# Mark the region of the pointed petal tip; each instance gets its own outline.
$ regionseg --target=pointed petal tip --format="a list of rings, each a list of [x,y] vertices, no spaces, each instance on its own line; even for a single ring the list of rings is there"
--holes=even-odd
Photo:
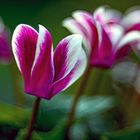
[[[79,17],[83,11],[81,10],[76,10],[78,11],[74,11],[72,14],[72,17],[76,18],[75,19]]]
[[[40,24],[38,26],[39,26],[39,36],[38,36],[39,41],[38,42],[40,42],[42,40],[42,41],[44,40],[45,41],[46,39],[50,41],[51,44],[52,44],[52,37],[51,34],[47,28],[45,28],[43,25],[40,25]],[[43,40],[42,39],[43,39]]]
[[[14,51],[16,38],[18,34],[19,33],[22,26],[24,26],[24,24],[21,24],[17,25],[13,33],[12,40],[11,42],[13,53]]]
[[[26,28],[30,28],[35,31],[36,31],[34,28],[29,25],[25,24],[21,24],[17,25],[13,33],[13,36],[17,35],[17,34],[23,27]]]
[[[72,16],[76,19],[80,19],[84,16],[89,16],[90,14],[90,12],[82,10],[76,10],[78,11],[74,11],[72,14]]]
[[[29,28],[36,32],[37,34],[37,31],[32,27],[30,25],[21,23],[22,24],[17,25],[13,33],[12,39],[11,43],[12,41],[12,49],[14,46],[14,44],[17,36],[21,35],[19,34],[22,28]]]
[[[43,25],[39,24],[38,25],[39,29],[44,28],[45,28]]]
[[[21,29],[19,28],[25,27],[26,29],[26,27],[30,28],[34,28],[32,27],[31,26],[27,24],[22,23],[18,25],[17,25],[15,29],[16,30],[17,29]]]
[[[77,10],[73,12],[72,11],[72,15],[73,17],[78,16],[83,13],[87,11],[81,10]]]
[[[44,31],[48,32],[49,33],[50,33],[48,29],[43,26],[44,25],[39,24],[38,27],[39,25],[39,32]]]
[[[34,52],[37,39],[37,35],[38,35],[37,31],[29,25],[25,24],[19,24],[15,29],[13,33],[12,39],[11,44],[12,42],[12,49],[14,56],[16,62],[19,69],[24,76],[25,79],[26,75],[29,75],[31,66],[33,61],[34,56]],[[27,58],[31,58],[30,59],[26,65],[25,61]],[[26,53],[27,48],[30,53]],[[29,54],[30,56],[27,55]]]
[[[43,25],[39,24],[38,25],[39,29],[46,29]]]
[[[63,27],[67,27],[69,24],[72,18],[68,17],[69,18],[66,18],[62,21],[62,25]]]

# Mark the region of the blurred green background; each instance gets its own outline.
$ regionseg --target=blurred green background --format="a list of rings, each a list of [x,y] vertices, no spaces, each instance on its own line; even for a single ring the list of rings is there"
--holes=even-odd
[[[122,67],[121,63],[111,70],[105,70],[93,69],[88,85],[85,91],[85,96],[81,99],[77,109],[76,117],[76,121],[71,130],[71,136],[72,140],[140,140],[140,97],[138,92],[135,88],[134,82],[138,76],[137,74],[139,70],[138,66],[139,64],[139,59],[135,59],[134,54],[130,55],[132,59],[124,62]],[[76,10],[86,10],[93,12],[98,7],[102,5],[108,5],[123,12],[124,12],[131,7],[140,5],[140,0],[46,0],[30,1],[26,0],[22,1],[18,0],[4,1],[0,1],[0,14],[5,24],[11,30],[11,35],[16,26],[21,23],[29,24],[38,30],[38,24],[44,25],[52,34],[54,47],[66,35],[70,34],[61,24],[64,18],[71,16],[71,13]],[[30,116],[33,97],[23,93],[23,88],[22,77],[18,70],[14,60],[9,64],[0,64],[0,140],[11,140],[13,139],[20,140],[24,139],[24,135]],[[65,121],[70,105],[72,96],[76,90],[79,84],[79,80],[67,90],[53,98],[51,101],[42,100],[40,110],[36,126],[35,124],[36,131],[32,137],[36,140],[40,139],[49,140],[62,140],[64,131]]]

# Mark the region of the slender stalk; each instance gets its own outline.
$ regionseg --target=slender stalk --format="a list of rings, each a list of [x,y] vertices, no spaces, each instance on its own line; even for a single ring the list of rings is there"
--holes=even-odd
[[[37,114],[39,109],[39,105],[41,100],[38,96],[35,100],[33,107],[33,110],[31,120],[30,120],[28,129],[26,139],[24,140],[31,140],[32,134],[33,129],[35,121],[36,121]]]
[[[92,67],[88,66],[84,74],[83,78],[77,91],[75,95],[74,93],[74,97],[71,109],[70,110],[66,126],[65,134],[64,139],[66,140],[70,140],[69,136],[69,132],[71,127],[74,120],[76,108],[78,102],[80,97],[84,92],[87,82],[88,81],[91,70],[91,68]]]

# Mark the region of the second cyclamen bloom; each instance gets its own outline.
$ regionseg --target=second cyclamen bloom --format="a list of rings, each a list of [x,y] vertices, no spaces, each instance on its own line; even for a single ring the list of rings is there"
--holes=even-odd
[[[29,25],[21,24],[22,25],[18,25],[14,32],[12,40],[12,47],[13,51],[18,67],[22,74],[24,79],[24,88],[25,92],[42,98],[49,99],[53,97],[53,96],[67,88],[79,78],[83,73],[86,67],[86,56],[84,51],[82,48],[82,38],[81,36],[77,34],[68,36],[59,42],[54,52],[53,51],[52,39],[51,35],[48,30],[44,27],[40,25],[39,26],[39,33]]]
[[[94,16],[89,13],[85,11],[77,11],[73,13],[73,18],[67,18],[63,23],[64,26],[72,32],[75,33],[79,33],[83,36],[84,40],[84,44],[89,52],[89,62],[91,66],[105,68],[109,68],[113,66],[116,61],[121,59],[127,55],[130,50],[131,45],[134,44],[140,40],[140,32],[138,31],[133,31],[125,33],[124,28],[118,24],[121,16],[116,10],[114,14],[108,11],[107,13],[108,17],[102,16],[106,12],[102,9],[99,9],[94,12]],[[116,20],[115,18],[114,16],[116,16]],[[109,20],[110,22],[107,21]]]

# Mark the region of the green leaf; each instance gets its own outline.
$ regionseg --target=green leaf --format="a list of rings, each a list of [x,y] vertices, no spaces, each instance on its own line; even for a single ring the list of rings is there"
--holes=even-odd
[[[42,139],[47,140],[63,140],[65,127],[65,121],[64,120],[60,120],[60,121],[56,126],[56,127],[47,133],[46,134],[44,133],[40,133],[39,132],[40,136],[42,136]]]
[[[64,134],[65,122],[64,120],[61,120],[57,126],[55,128],[48,132],[43,132],[34,130],[32,134],[32,140],[62,140],[64,135],[62,134]],[[21,129],[18,134],[16,138],[16,140],[25,140],[26,135],[27,131],[27,129]]]
[[[86,118],[91,117],[91,116],[97,114],[95,115],[100,114],[110,109],[114,106],[115,102],[114,104],[114,98],[110,96],[95,96],[93,97],[85,97],[80,100],[77,107],[77,111],[76,114],[77,118],[81,118],[86,117]]]
[[[0,124],[9,124],[17,127],[21,127],[25,126],[25,123],[26,125],[29,118],[29,111],[28,111],[25,109],[18,107],[14,105],[11,105],[0,102],[0,112],[1,110],[0,119]]]

